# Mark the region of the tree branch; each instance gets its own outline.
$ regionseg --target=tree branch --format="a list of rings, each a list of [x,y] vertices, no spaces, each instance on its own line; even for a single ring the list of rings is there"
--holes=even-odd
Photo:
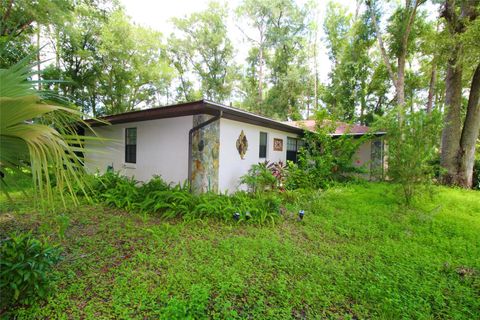
[[[13,0],[10,0],[7,6],[7,9],[5,14],[2,19],[2,21],[5,22],[1,24],[3,25],[4,23],[6,26],[6,23],[9,18],[13,4]]]
[[[376,20],[375,13],[372,6],[371,0],[367,0],[366,3],[370,11],[371,18],[374,26],[378,42],[378,45],[380,49],[382,58],[386,66],[389,75],[395,87],[397,87],[397,79],[394,73],[385,48],[380,30]]]

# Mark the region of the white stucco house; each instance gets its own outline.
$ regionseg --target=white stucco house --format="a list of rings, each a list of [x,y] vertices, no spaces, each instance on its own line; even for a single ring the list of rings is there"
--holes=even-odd
[[[253,164],[267,160],[275,162],[290,160],[296,160],[298,150],[303,144],[302,137],[305,127],[300,127],[298,123],[284,123],[235,108],[204,100],[124,113],[100,118],[110,124],[88,121],[99,136],[107,139],[102,142],[88,142],[85,157],[85,165],[88,172],[104,171],[111,169],[141,181],[148,181],[153,175],[158,175],[168,182],[182,183],[188,180],[196,192],[212,191],[219,192],[233,192],[239,189],[239,180]],[[364,165],[371,161],[372,143],[359,148],[356,164]]]

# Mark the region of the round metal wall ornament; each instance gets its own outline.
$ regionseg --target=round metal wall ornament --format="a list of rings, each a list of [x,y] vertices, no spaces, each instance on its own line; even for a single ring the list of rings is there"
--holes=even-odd
[[[243,130],[242,130],[236,142],[236,147],[238,151],[241,158],[242,159],[244,159],[244,157],[247,151],[248,147],[248,141],[245,135]]]
[[[198,144],[198,149],[201,153],[204,149],[205,145],[205,142],[202,138]]]

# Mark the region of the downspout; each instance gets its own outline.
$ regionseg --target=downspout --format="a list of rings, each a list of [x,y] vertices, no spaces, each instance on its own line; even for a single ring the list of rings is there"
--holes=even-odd
[[[222,116],[224,111],[220,110],[219,114],[216,116],[194,127],[189,130],[189,134],[188,161],[188,174],[189,188],[191,192],[192,190],[192,176],[191,178],[192,170],[192,149],[193,133],[206,126],[214,122],[219,120]]]

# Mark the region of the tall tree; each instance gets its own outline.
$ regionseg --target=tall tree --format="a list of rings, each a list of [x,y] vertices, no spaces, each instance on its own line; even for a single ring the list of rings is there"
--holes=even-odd
[[[181,45],[192,67],[193,72],[197,75],[201,83],[202,92],[205,98],[221,102],[225,102],[231,95],[233,88],[233,84],[237,77],[237,71],[233,59],[234,51],[233,46],[227,34],[226,20],[228,16],[228,11],[226,7],[216,2],[210,2],[206,11],[194,13],[185,18],[177,18],[173,19],[174,24],[180,34]]]
[[[255,36],[249,35],[242,29],[240,29],[253,47],[250,51],[249,56],[249,64],[255,69],[256,67],[256,73],[251,74],[251,79],[255,79],[257,86],[257,95],[256,102],[262,104],[264,97],[264,81],[266,57],[268,46],[267,32],[271,15],[271,6],[272,2],[268,1],[245,0],[237,9],[237,13],[240,17],[247,18],[250,26],[254,29],[257,34]]]
[[[423,4],[427,0],[406,0],[404,7],[398,8],[393,17],[396,20],[398,28],[393,34],[394,38],[393,47],[389,48],[394,52],[397,61],[394,66],[391,62],[387,50],[385,46],[376,15],[375,1],[371,0],[367,0],[366,3],[369,9],[373,24],[375,28],[379,47],[383,61],[385,64],[390,78],[395,88],[395,95],[399,113],[399,124],[401,125],[403,121],[403,115],[405,111],[405,70],[409,48],[411,48],[411,32],[415,22],[419,6]],[[396,68],[396,74],[394,67]]]
[[[111,14],[110,10],[105,10],[91,2],[86,1],[77,3],[70,18],[65,22],[61,28],[57,28],[50,33],[50,40],[56,56],[55,63],[46,67],[42,74],[43,79],[56,80],[64,80],[60,83],[49,84],[49,88],[64,96],[68,96],[77,106],[81,107],[84,113],[90,113],[97,117],[100,104],[100,81],[103,71],[102,58],[100,54],[101,32]]]
[[[168,38],[167,45],[167,51],[166,53],[171,64],[174,68],[176,72],[175,83],[176,81],[176,101],[181,102],[185,102],[197,100],[201,98],[201,92],[195,90],[193,81],[189,78],[192,71],[189,58],[192,54],[190,51],[190,46],[186,46],[183,40],[179,39],[173,34]]]
[[[447,45],[450,49],[445,82],[446,88],[445,97],[446,111],[445,122],[442,137],[441,165],[447,170],[443,177],[443,183],[451,185],[458,185],[464,187],[471,187],[475,152],[475,145],[478,138],[480,127],[480,49],[478,40],[480,36],[480,24],[478,16],[480,12],[480,4],[474,0],[466,0],[459,2],[452,0],[445,0],[442,15],[445,21],[445,31],[448,37]],[[462,81],[468,70],[468,66],[475,66],[470,80],[470,89],[465,116],[463,116],[462,95],[463,85]]]
[[[311,83],[310,79],[312,75],[308,67],[308,12],[307,7],[301,7],[291,0],[277,0],[273,1],[246,1],[239,7],[238,12],[257,33],[256,37],[249,35],[245,35],[252,45],[248,60],[249,65],[246,76],[252,78],[243,82],[251,86],[246,90],[247,97],[243,103],[249,109],[271,117],[280,119],[295,118],[300,118],[305,105],[305,97],[308,91],[305,87],[305,83]],[[253,94],[251,87],[252,83],[257,86],[256,99],[252,99],[247,96]]]
[[[39,49],[37,44],[32,43],[32,35],[40,35],[40,25],[47,28],[61,25],[68,17],[73,7],[71,0],[45,0],[41,1],[21,0],[0,0],[0,67],[7,67],[16,63],[32,52]]]
[[[356,13],[355,17],[348,13],[347,9],[336,3],[331,2],[328,6],[324,26],[329,57],[333,65],[329,76],[330,82],[323,92],[322,97],[329,111],[333,116],[342,120],[352,121],[357,119],[364,123],[367,111],[369,84],[372,80],[376,61],[372,57],[372,47],[375,41],[369,15]]]
[[[164,54],[164,47],[161,40],[161,34],[155,31],[138,26],[132,24],[123,11],[119,10],[112,14],[107,24],[102,28],[101,35],[100,51],[103,67],[101,87],[101,100],[106,113],[110,114],[131,111],[141,106],[151,106],[157,104],[156,93],[161,90],[165,90],[169,85],[172,73]]]

